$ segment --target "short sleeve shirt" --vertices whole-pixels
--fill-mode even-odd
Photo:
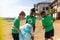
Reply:
[[[28,15],[26,18],[26,20],[29,24],[33,25],[36,24],[36,17],[34,15],[32,18]]]
[[[13,25],[14,26],[18,28],[19,30],[20,24],[20,19],[18,18],[14,20]],[[12,33],[18,33],[18,31],[13,28],[12,31]]]
[[[53,22],[54,18],[50,16],[44,16],[46,17],[42,18],[42,26],[43,26],[47,27],[45,28],[45,32],[47,32],[53,29]]]

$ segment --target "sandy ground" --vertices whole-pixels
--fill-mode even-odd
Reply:
[[[2,26],[2,30],[3,32],[2,31],[3,36],[3,40],[13,40],[11,33],[12,22],[7,22],[7,20],[4,24],[3,28]],[[41,26],[41,22],[42,21],[38,20],[36,22],[36,29],[34,35],[35,33],[34,38],[35,36],[35,40],[44,40],[44,31]],[[60,20],[58,20],[54,22],[54,26],[55,32],[54,40],[58,40],[60,37]],[[22,20],[21,23],[21,27],[24,23],[25,25],[25,20]]]

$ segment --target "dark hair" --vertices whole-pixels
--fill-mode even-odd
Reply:
[[[25,17],[25,13],[26,12],[22,11],[18,14],[20,15],[24,15]]]
[[[44,11],[43,10],[40,14],[42,15],[42,14],[47,12]]]
[[[35,8],[33,8],[32,7],[31,12],[35,12]]]

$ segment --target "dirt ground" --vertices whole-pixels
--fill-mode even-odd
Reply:
[[[3,40],[13,40],[11,33],[12,23],[13,22],[7,22],[7,20],[4,24],[4,26],[2,28]],[[44,40],[44,31],[41,26],[41,20],[37,20],[36,23],[36,29],[34,35],[35,33],[34,38],[35,36],[35,40]],[[54,22],[54,23],[55,35],[54,33],[55,37],[54,35],[54,40],[59,40],[60,38],[60,20],[58,20]],[[25,20],[22,20],[21,23],[21,27],[24,23],[25,25]]]

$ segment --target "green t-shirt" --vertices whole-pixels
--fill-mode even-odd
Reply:
[[[32,18],[28,15],[26,18],[26,21],[33,26],[35,23],[36,25],[36,17],[34,15]]]
[[[20,19],[18,18],[14,20],[13,25],[14,26],[18,28],[19,30],[20,24]],[[13,28],[12,29],[12,33],[18,33],[18,31]]]
[[[53,29],[53,22],[54,18],[50,16],[44,16],[46,17],[42,18],[42,26],[43,26],[47,27],[45,28],[45,32],[47,32]]]

